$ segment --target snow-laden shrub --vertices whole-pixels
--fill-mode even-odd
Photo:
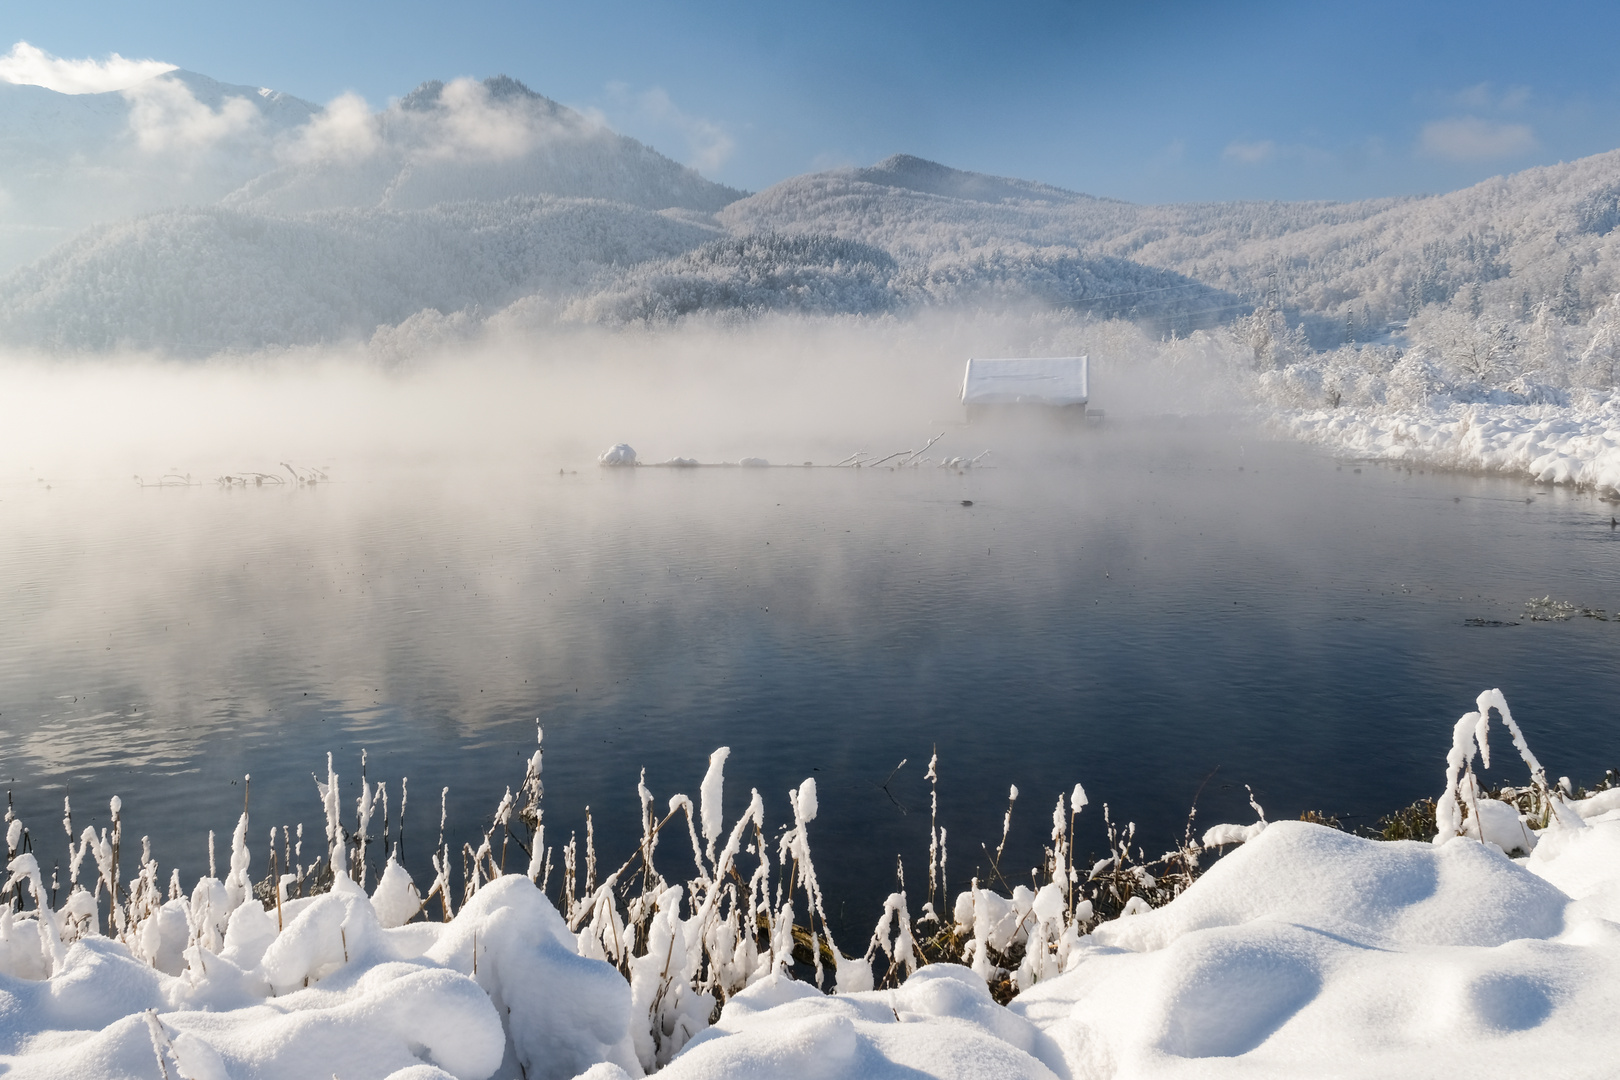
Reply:
[[[1452,385],[1444,376],[1440,367],[1427,352],[1417,350],[1408,353],[1395,363],[1385,381],[1387,398],[1391,405],[1406,409],[1420,408],[1428,405],[1430,401],[1445,394],[1452,389]]]
[[[1435,803],[1436,844],[1445,844],[1461,836],[1495,844],[1507,853],[1528,853],[1535,845],[1535,832],[1554,823],[1565,828],[1585,828],[1582,818],[1567,802],[1564,792],[1549,786],[1543,767],[1531,751],[1500,690],[1489,690],[1478,695],[1476,711],[1465,714],[1455,724],[1451,749],[1448,755],[1446,789]],[[1485,768],[1491,767],[1488,734],[1490,712],[1494,710],[1508,730],[1515,747],[1530,771],[1530,786],[1525,794],[1527,813],[1521,814],[1516,806],[1485,797],[1471,767],[1476,754]]]
[[[1268,370],[1260,373],[1257,380],[1260,393],[1270,401],[1283,406],[1302,409],[1320,407],[1323,403],[1323,376],[1319,365],[1297,362],[1279,370]]]

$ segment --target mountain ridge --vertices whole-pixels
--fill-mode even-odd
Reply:
[[[1316,347],[1387,335],[1422,311],[1461,304],[1476,318],[1522,319],[1546,304],[1573,322],[1620,293],[1620,151],[1494,178],[1452,193],[1355,201],[1136,204],[896,154],[872,164],[793,176],[753,194],[725,187],[507,76],[424,82],[378,113],[343,98],[326,107],[181,71],[74,108],[88,131],[117,128],[126,175],[162,175],[196,206],[121,214],[0,279],[0,340],[64,350],[144,346],[190,351],[354,339],[419,312],[491,311],[520,300],[548,317],[614,323],[682,318],[702,311],[876,313],[926,306],[1032,304],[1146,322],[1162,333],[1189,333],[1262,308],[1301,328]],[[0,147],[28,126],[19,103],[66,108],[30,88],[0,87]],[[82,197],[106,176],[59,162],[38,175],[58,181],[56,198]],[[142,139],[175,139],[173,116],[215,137],[205,145],[174,142],[152,160],[138,158]],[[206,323],[196,322],[192,280],[174,259],[214,267]],[[107,291],[117,281],[146,308]],[[413,262],[409,275],[387,268],[391,258]],[[236,314],[222,280],[241,288]]]

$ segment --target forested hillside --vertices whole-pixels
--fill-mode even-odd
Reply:
[[[1620,271],[1620,151],[1506,176],[1446,195],[1355,202],[1136,205],[896,155],[873,166],[797,176],[751,196],[722,186],[507,77],[427,83],[378,112],[349,97],[320,108],[283,96],[174,72],[120,93],[69,96],[31,86],[0,86],[0,181],[11,195],[0,234],[15,246],[45,246],[93,204],[104,219],[0,280],[0,341],[61,352],[135,347],[184,353],[368,340],[381,328],[452,318],[467,328],[521,300],[522,322],[653,323],[713,312],[744,318],[771,311],[857,315],[946,307],[1059,309],[1083,318],[1127,319],[1164,338],[1224,327],[1262,372],[1349,354],[1366,377],[1321,395],[1361,396],[1413,350],[1434,357],[1425,385],[1491,387],[1534,371],[1538,386],[1601,378],[1589,347],[1609,324]],[[173,209],[151,207],[165,168]]]
[[[809,231],[860,239],[921,260],[960,259],[968,252],[988,257],[1064,246],[1171,270],[1260,306],[1274,306],[1303,324],[1317,347],[1376,336],[1432,303],[1448,304],[1462,293],[1472,309],[1497,308],[1526,317],[1537,304],[1550,302],[1571,319],[1588,315],[1620,288],[1620,157],[1619,151],[1567,164],[1534,169],[1442,196],[1343,203],[1241,203],[1141,206],[1061,191],[1048,186],[965,173],[900,155],[873,167],[795,177],[726,208],[719,217],[732,231]]]
[[[319,107],[286,94],[221,83],[193,72],[173,71],[123,91],[77,94],[0,81],[0,274],[38,257],[85,227],[167,207],[212,203],[279,163],[275,151],[322,112]]]
[[[65,352],[133,348],[189,355],[260,348],[268,344],[333,342],[369,338],[380,324],[397,323],[426,308],[447,312],[493,309],[530,294],[576,292],[609,272],[690,249],[717,234],[715,228],[620,203],[532,196],[489,203],[449,203],[422,210],[342,209],[281,217],[224,207],[164,212],[90,230],[0,283],[0,338]]]

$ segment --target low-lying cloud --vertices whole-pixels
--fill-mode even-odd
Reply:
[[[286,161],[299,164],[320,161],[348,164],[365,160],[382,148],[384,141],[381,123],[366,101],[356,93],[346,93],[336,98],[284,141],[279,150],[279,156]]]
[[[636,93],[628,84],[615,82],[607,86],[611,111],[626,118],[630,127],[644,126],[654,131],[668,131],[678,136],[686,145],[685,164],[701,172],[711,173],[721,168],[730,159],[736,148],[735,140],[722,126],[710,120],[689,113],[679,107],[663,87],[655,87]]]
[[[675,105],[665,90],[660,87],[648,91],[641,95],[643,106],[650,114],[678,128],[685,137],[689,149],[688,163],[699,170],[712,172],[723,166],[735,149],[735,142],[724,129],[712,121],[686,113]]]
[[[597,118],[557,109],[535,97],[497,97],[485,83],[464,76],[437,86],[426,105],[397,102],[376,111],[358,93],[343,93],[298,127],[274,131],[259,122],[263,114],[249,97],[226,97],[218,109],[198,100],[189,87],[177,80],[157,79],[123,92],[132,105],[130,125],[144,150],[163,150],[178,146],[202,146],[256,134],[263,149],[289,164],[323,163],[353,165],[389,151],[417,161],[496,163],[520,160],[559,138],[574,139],[610,134]]]
[[[395,104],[377,111],[356,93],[336,97],[305,124],[275,138],[274,155],[291,164],[326,162],[353,165],[388,150],[412,159],[439,162],[511,162],[526,157],[559,138],[576,139],[609,133],[597,117],[555,111],[531,97],[498,97],[477,79],[459,78],[439,86],[429,109]]]
[[[607,446],[628,441],[647,462],[685,456],[711,462],[758,456],[777,462],[834,461],[858,449],[878,453],[901,449],[948,430],[940,453],[973,455],[987,448],[984,433],[965,430],[959,397],[963,366],[969,355],[1092,355],[1095,403],[1115,417],[1210,408],[1221,393],[1200,335],[1165,344],[1132,323],[1095,321],[1048,310],[976,315],[941,312],[903,319],[771,317],[741,324],[697,320],[657,330],[564,328],[541,333],[503,332],[445,343],[390,367],[363,347],[285,351],[191,363],[136,356],[104,356],[55,361],[0,354],[7,394],[0,398],[0,464],[0,486],[25,466],[51,481],[119,480],[174,471],[207,478],[249,468],[275,472],[280,461],[332,467],[348,480],[402,468],[486,470],[589,467]]]
[[[249,99],[242,97],[226,97],[217,110],[199,101],[188,86],[174,79],[155,78],[121,91],[130,105],[129,126],[142,150],[153,153],[206,148],[230,139],[252,136],[261,124],[261,113]]]
[[[1235,141],[1227,145],[1222,153],[1224,158],[1244,164],[1258,164],[1273,158],[1277,152],[1277,145],[1271,139],[1251,142]]]
[[[0,81],[24,85],[36,85],[67,94],[87,94],[123,90],[175,69],[177,65],[150,59],[130,59],[113,52],[104,60],[59,58],[24,41],[18,41],[0,60]]]
[[[1511,112],[1523,109],[1529,102],[1531,91],[1529,87],[1521,85],[1509,87],[1499,92],[1490,82],[1483,82],[1460,90],[1450,98],[1455,106],[1472,111],[1484,111],[1499,110]]]
[[[1528,124],[1489,121],[1475,116],[1465,116],[1434,121],[1424,126],[1420,135],[1419,145],[1422,152],[1430,156],[1456,161],[1481,161],[1510,158],[1530,152],[1539,145],[1532,128]]]

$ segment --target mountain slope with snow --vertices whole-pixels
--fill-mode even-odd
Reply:
[[[219,351],[369,338],[379,325],[397,323],[426,308],[450,313],[482,306],[492,309],[532,294],[574,291],[615,269],[687,251],[717,234],[715,228],[623,204],[595,200],[517,197],[499,202],[448,203],[421,210],[344,209],[289,216],[262,215],[222,206],[170,211],[92,229],[0,283],[0,338],[65,352],[134,348],[194,356]]]
[[[743,193],[712,182],[633,139],[623,137],[505,77],[426,84],[381,112],[372,113],[358,99],[342,98],[324,108],[279,92],[222,83],[192,72],[171,71],[118,91],[70,95],[43,87],[0,82],[0,273],[26,264],[86,227],[173,208],[221,203],[243,211],[281,215],[340,208],[418,210],[444,203],[540,196],[606,199],[645,209],[717,210]]]
[[[174,70],[121,91],[75,94],[0,81],[0,273],[28,262],[87,226],[175,205],[212,203],[276,164],[273,145],[320,113],[319,107],[286,94],[251,87],[225,84],[196,73]]]
[[[727,207],[719,217],[733,231],[810,231],[861,240],[928,259],[963,252],[1026,252],[1057,245],[1168,270],[1258,304],[1272,303],[1304,322],[1318,346],[1337,344],[1350,331],[1368,337],[1434,303],[1449,303],[1462,294],[1475,306],[1523,309],[1553,299],[1573,317],[1591,313],[1620,287],[1620,150],[1569,163],[1533,169],[1444,195],[1341,203],[1248,202],[1144,206],[1092,197],[1038,184],[968,173],[902,155],[864,169],[844,169],[792,178]]]
[[[526,320],[659,321],[711,310],[746,315],[773,310],[857,314],[942,306],[1033,305],[1144,323],[1158,336],[1211,328],[1259,309],[1281,312],[1277,327],[1315,349],[1394,336],[1444,310],[1484,327],[1589,320],[1620,287],[1620,151],[1524,172],[1444,195],[1347,203],[1242,203],[1142,206],[897,155],[871,166],[797,176],[750,196],[726,187],[506,77],[429,82],[377,112],[348,95],[321,107],[283,95],[174,71],[113,93],[69,95],[34,86],[0,86],[0,273],[0,342],[64,351],[136,345],[185,353],[360,339],[419,313],[490,312],[523,299]],[[533,199],[595,202],[595,209],[546,210],[538,232]]]
[[[425,83],[378,115],[363,116],[338,110],[311,129],[304,141],[285,156],[292,160],[254,179],[224,199],[226,206],[269,213],[290,213],[344,207],[420,209],[448,201],[495,200],[536,194],[604,199],[652,210],[676,208],[712,213],[744,194],[713,182],[635,140],[618,134],[502,75],[479,83],[467,80]]]

